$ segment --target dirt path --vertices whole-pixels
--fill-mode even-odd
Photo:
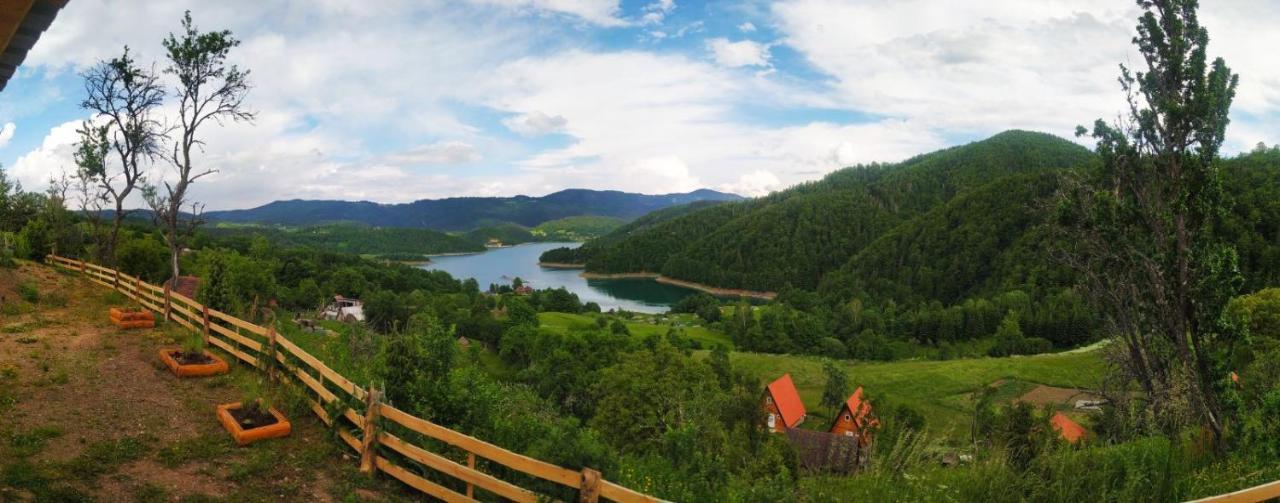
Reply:
[[[179,380],[166,370],[155,355],[160,347],[177,344],[188,333],[176,325],[147,330],[119,331],[106,320],[108,306],[129,304],[121,295],[71,275],[28,263],[17,269],[0,269],[0,441],[0,501],[90,500],[109,501],[262,501],[303,500],[315,501],[400,499],[400,488],[361,477],[325,428],[299,406],[281,402],[295,427],[291,437],[239,449],[214,419],[215,405],[239,400],[242,387],[257,382],[258,375],[238,364],[231,374],[215,378]]]

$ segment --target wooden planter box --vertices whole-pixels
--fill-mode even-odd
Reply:
[[[203,377],[224,374],[229,372],[229,366],[225,361],[208,351],[204,351],[204,355],[213,361],[205,364],[182,364],[177,361],[174,355],[183,350],[171,347],[158,350],[161,359],[176,377]]]
[[[133,310],[118,308],[110,308],[109,313],[109,317],[113,324],[119,328],[123,329],[142,328],[154,328],[155,324],[154,314],[145,310]]]
[[[268,409],[269,413],[274,416],[277,422],[269,425],[244,430],[230,411],[241,408],[241,402],[230,403],[217,406],[217,417],[226,430],[231,433],[237,444],[243,446],[261,440],[288,436],[291,432],[291,425],[281,412],[273,407]]]

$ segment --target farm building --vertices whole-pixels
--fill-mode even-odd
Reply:
[[[1080,425],[1060,412],[1056,412],[1049,421],[1055,431],[1059,432],[1061,438],[1069,443],[1076,444],[1087,434],[1086,430]]]
[[[871,442],[871,429],[878,426],[879,422],[874,416],[871,405],[863,396],[863,387],[858,387],[842,406],[832,423],[829,432],[836,435],[843,436],[858,437],[860,443],[864,446]]]
[[[773,432],[781,432],[794,427],[803,422],[806,416],[806,411],[789,373],[770,383],[767,387],[762,398],[766,415],[766,426]]]
[[[325,307],[321,312],[321,317],[325,319],[342,321],[343,322],[353,322],[364,321],[363,308],[362,302],[359,299],[347,298],[340,295],[335,295],[334,300]]]
[[[813,431],[797,428],[784,431],[788,441],[797,454],[797,459],[801,470],[811,474],[830,473],[847,475],[857,470],[866,460],[866,447],[861,445],[858,439],[819,431]]]

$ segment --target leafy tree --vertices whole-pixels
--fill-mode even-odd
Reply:
[[[1235,248],[1222,239],[1220,228],[1229,208],[1217,159],[1238,80],[1221,58],[1207,62],[1208,31],[1199,23],[1196,0],[1142,0],[1137,3],[1144,11],[1134,41],[1143,57],[1145,71],[1132,72],[1122,64],[1120,82],[1130,105],[1125,122],[1112,126],[1099,119],[1091,130],[1102,164],[1089,181],[1065,192],[1059,217],[1070,238],[1063,259],[1083,277],[1086,293],[1105,321],[1107,330],[1125,347],[1125,372],[1139,383],[1151,404],[1150,410],[1166,425],[1176,426],[1183,411],[1209,429],[1218,445],[1224,428],[1221,407],[1214,384],[1221,376],[1213,361],[1220,347],[1233,336],[1218,323],[1223,307],[1241,285]],[[1189,404],[1188,411],[1177,410],[1182,402]]]
[[[990,356],[1002,357],[1017,354],[1021,354],[1025,339],[1019,323],[1019,316],[1017,311],[1010,311],[1001,322],[995,334],[995,344],[989,352]]]
[[[402,331],[389,335],[382,356],[383,366],[380,376],[385,384],[387,400],[400,407],[417,412],[431,411],[434,397],[439,395],[448,380],[457,355],[457,345],[446,328],[429,316],[416,318]]]
[[[148,282],[157,283],[161,282],[168,277],[167,256],[167,250],[164,245],[149,235],[144,235],[135,238],[127,239],[120,244],[117,249],[115,262],[122,271],[141,278]]]
[[[373,327],[380,331],[387,332],[393,331],[399,327],[404,327],[410,318],[411,312],[409,307],[404,301],[403,296],[387,290],[380,290],[365,299],[363,308],[366,319]]]
[[[516,297],[508,297],[505,302],[507,313],[507,322],[508,326],[526,326],[535,327],[539,326],[540,322],[537,316],[537,311],[524,300]]]
[[[178,83],[174,93],[178,98],[177,138],[167,159],[176,171],[176,180],[163,182],[164,191],[152,184],[144,188],[144,194],[164,232],[165,241],[169,245],[173,278],[180,276],[179,259],[185,240],[201,222],[202,205],[192,202],[189,216],[184,216],[183,209],[189,202],[187,192],[193,182],[217,170],[212,168],[196,171],[193,161],[194,150],[203,148],[204,142],[201,138],[201,127],[211,121],[220,124],[225,120],[238,121],[251,121],[255,115],[244,107],[243,101],[249,89],[248,72],[226,62],[229,51],[240,43],[228,30],[198,33],[187,10],[182,20],[183,34],[179,37],[171,34],[163,42],[169,64],[164,72],[176,76]]]
[[[595,386],[595,393],[600,397],[590,424],[621,452],[643,451],[659,444],[664,436],[679,430],[702,417],[713,417],[718,413],[712,409],[716,401],[708,399],[710,394],[719,389],[718,380],[709,366],[705,363],[685,357],[660,338],[654,350],[633,353],[619,363],[604,370]]]
[[[820,406],[828,408],[831,412],[833,417],[838,412],[840,407],[848,399],[849,393],[849,386],[847,372],[832,360],[823,361],[823,368],[826,378],[821,399]]]

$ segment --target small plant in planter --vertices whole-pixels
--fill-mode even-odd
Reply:
[[[269,398],[254,388],[244,393],[240,402],[217,406],[217,415],[220,422],[234,438],[238,445],[247,445],[256,441],[287,436],[291,433],[291,424],[280,411],[275,408]]]
[[[194,334],[180,347],[173,347],[163,348],[159,350],[160,357],[167,367],[178,377],[200,377],[224,374],[229,371],[229,366],[225,361],[206,350],[203,338],[198,334]]]

